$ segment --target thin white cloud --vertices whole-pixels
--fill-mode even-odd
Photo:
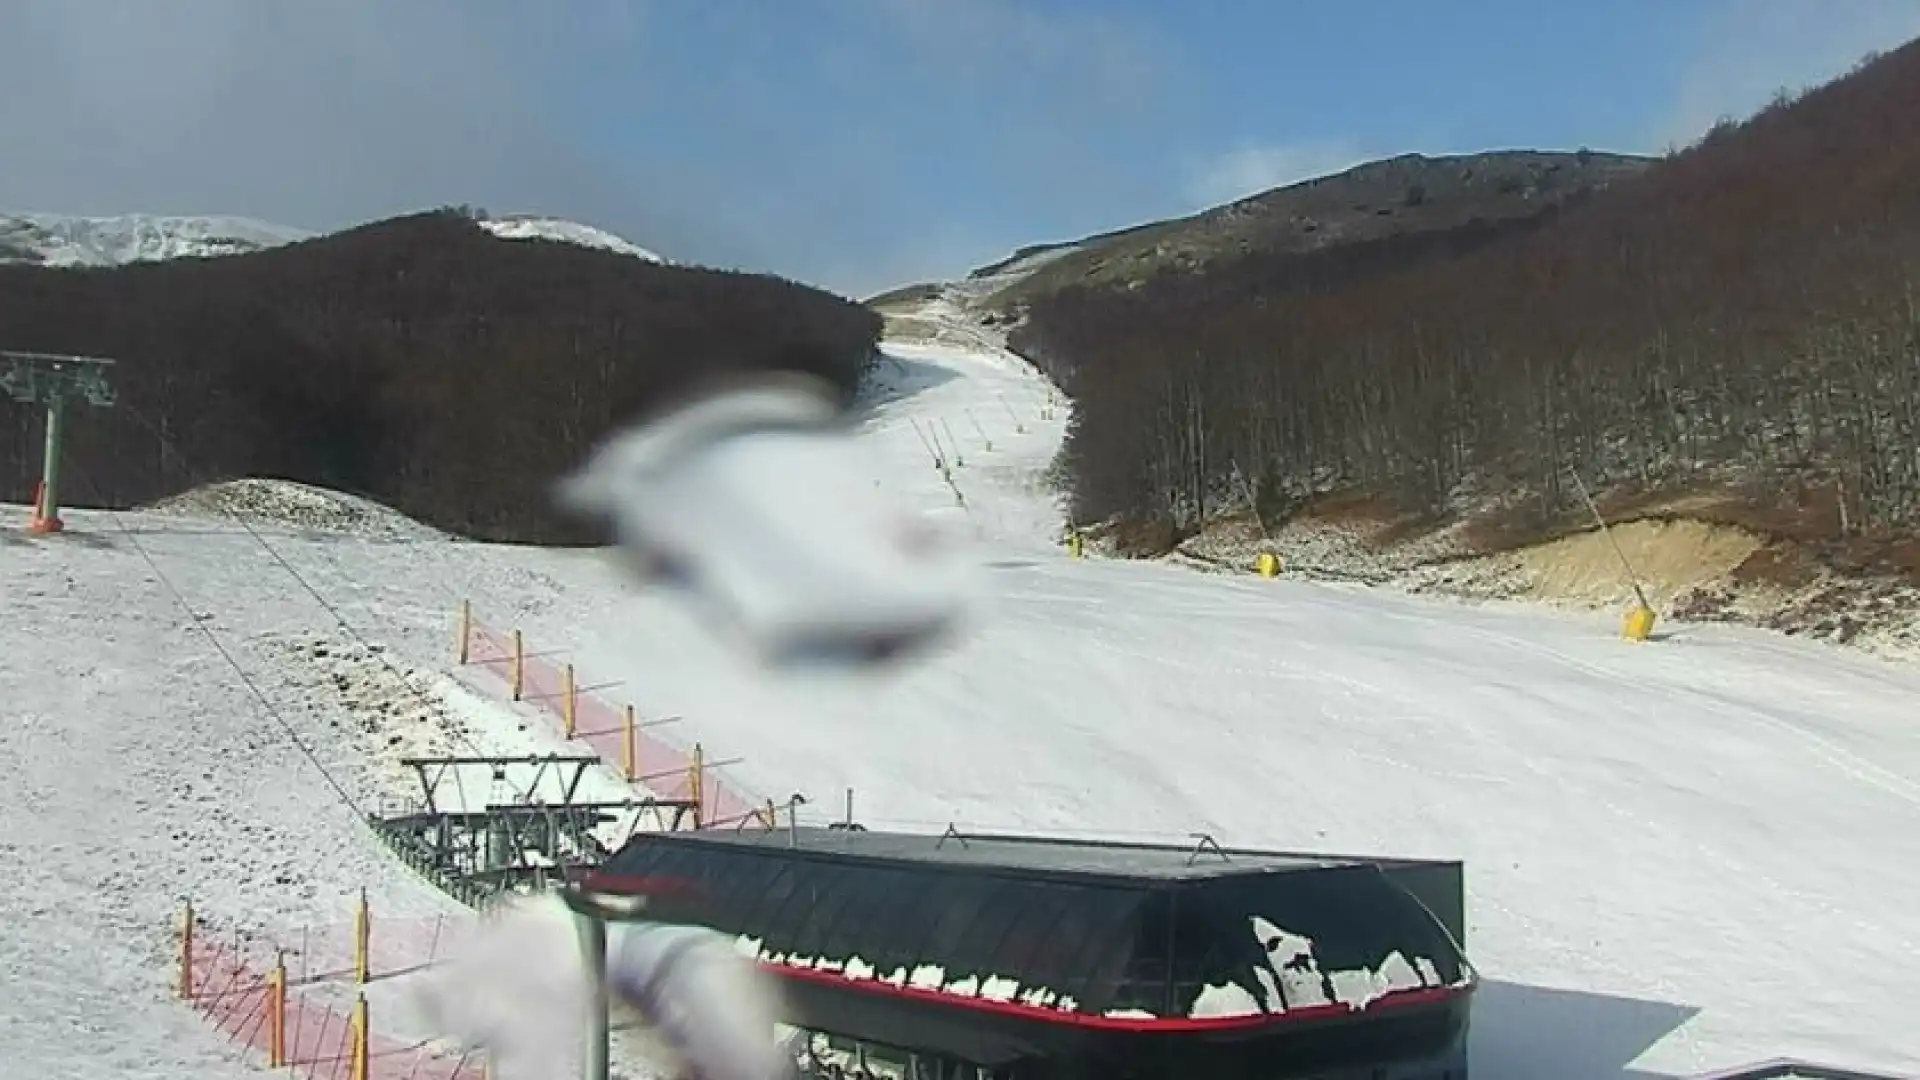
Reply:
[[[855,293],[972,247],[958,238],[981,223],[947,224],[938,207],[902,217],[897,192],[922,161],[964,157],[1007,213],[1049,219],[1086,205],[1092,177],[1110,199],[1130,182],[1100,142],[1118,120],[1153,107],[1160,50],[1139,24],[1105,12],[1051,13],[1011,0],[870,0],[821,13],[821,21],[858,20],[883,31],[881,51],[914,79],[904,87],[862,74],[868,55],[835,53],[830,31],[810,48],[776,40],[760,70],[742,70],[722,52],[694,84],[647,83],[643,92],[706,107],[706,131],[730,146],[733,173],[707,160],[654,151],[642,130],[618,147],[591,143],[603,118],[554,115],[557,85],[633,87],[632,66],[659,43],[665,0],[588,0],[563,5],[501,0],[0,0],[0,211],[230,213],[323,230],[446,203],[558,214],[609,229],[678,260],[773,270]],[[939,133],[941,113],[1013,101],[988,139],[950,145]],[[768,21],[761,3],[716,4],[706,31],[715,43],[752,40]],[[792,114],[780,81],[792,75],[829,99],[806,114]],[[899,114],[901,100],[936,104],[883,128],[874,116]]]
[[[1151,29],[1112,11],[1041,11],[1034,5],[1013,0],[869,0],[881,17],[902,34],[905,43],[943,62],[939,75],[999,80],[1010,78],[1046,84],[1056,92],[1055,99],[1034,104],[1052,108],[1060,98],[1077,98],[1102,105],[1134,103],[1151,94],[1153,83],[1165,74],[1166,58]]]
[[[1893,49],[1920,35],[1920,3],[1915,0],[1744,0],[1726,5],[1706,26],[1706,44],[1682,77],[1674,106],[1656,121],[1648,139],[1652,148],[1686,144],[1703,135],[1720,117],[1742,119],[1761,109],[1779,89],[1797,90],[1819,85],[1845,73],[1869,51]]]
[[[564,24],[544,8],[493,0],[171,0],[163,4],[70,0],[4,0],[0,19],[0,209],[99,214],[130,212],[241,214],[313,229],[328,229],[448,203],[563,214],[614,230],[678,257],[751,260],[757,252],[731,233],[725,215],[690,212],[704,195],[697,184],[618,174],[561,133],[539,109],[541,81],[556,59],[582,54],[582,41],[634,32],[629,5],[583,6]]]
[[[1351,168],[1369,159],[1355,144],[1342,141],[1323,141],[1265,144],[1243,143],[1195,165],[1190,171],[1185,193],[1195,209],[1217,206],[1276,188]]]

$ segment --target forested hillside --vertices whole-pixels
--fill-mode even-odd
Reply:
[[[880,334],[879,317],[852,302],[775,278],[672,267],[573,244],[499,240],[458,212],[444,211],[396,219],[255,254],[82,270],[0,265],[0,348],[114,357],[121,402],[111,411],[77,407],[67,449],[64,501],[119,506],[142,503],[204,482],[246,475],[280,477],[368,495],[431,524],[479,538],[540,542],[587,538],[584,529],[554,515],[549,488],[609,427],[698,380],[737,370],[780,368],[824,375],[850,396]],[[26,502],[39,468],[41,425],[38,410],[8,402],[0,416],[0,498]]]
[[[1263,192],[1186,217],[1148,223],[1067,243],[1024,247],[1007,260],[975,271],[972,277],[990,279],[1024,265],[1029,268],[988,300],[991,307],[1011,312],[1062,288],[1128,286],[1169,274],[1204,272],[1216,264],[1246,254],[1302,254],[1432,231],[1481,228],[1535,216],[1551,205],[1582,197],[1642,174],[1651,159],[1590,151],[1554,152],[1509,150],[1438,157],[1409,154],[1365,163],[1343,171]]]
[[[1252,486],[1269,521],[1318,492],[1366,493],[1410,517],[1500,513],[1510,528],[1544,528],[1576,503],[1571,474],[1612,493],[1694,491],[1834,535],[1912,524],[1920,509],[1920,44],[1909,45],[1795,101],[1783,97],[1746,123],[1726,124],[1635,178],[1524,219],[1295,254],[1261,253],[1121,291],[1079,287],[1036,299],[1013,342],[1062,382],[1078,404],[1068,447],[1078,518],[1147,521],[1162,545]]]

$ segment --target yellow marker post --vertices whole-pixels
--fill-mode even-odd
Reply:
[[[463,599],[460,606],[457,649],[458,663],[463,667],[470,662],[470,645],[472,629],[472,619],[471,600]]]
[[[269,975],[267,1008],[269,1068],[278,1068],[287,1065],[286,1028],[286,971],[283,954],[276,957],[276,966]]]
[[[689,766],[690,777],[689,788],[693,809],[694,827],[699,830],[704,824],[703,774],[704,770],[704,753],[702,745],[696,742],[693,748],[692,759]]]
[[[369,980],[370,964],[370,910],[365,888],[360,891],[354,919],[354,968],[356,984],[363,985]]]
[[[634,707],[631,703],[624,705],[622,721],[622,761],[623,777],[630,782],[636,779],[639,774],[638,767],[636,737],[636,716]]]
[[[1648,640],[1656,622],[1656,612],[1644,603],[1636,603],[1626,614],[1623,620],[1622,635],[1627,641],[1641,642]]]
[[[1276,553],[1269,551],[1263,551],[1258,554],[1255,563],[1256,570],[1261,577],[1269,579],[1277,577],[1281,568],[1281,559]]]
[[[522,700],[524,688],[525,651],[522,631],[516,627],[512,632],[511,685],[512,699],[517,702]]]
[[[575,737],[577,726],[577,697],[574,665],[570,663],[565,666],[563,673],[563,716],[565,737],[571,739]]]
[[[350,1054],[350,1080],[369,1080],[369,1046],[370,1042],[368,1008],[364,993],[357,995],[352,1011]]]
[[[190,1000],[194,995],[193,955],[194,949],[195,916],[192,901],[185,902],[181,938],[180,965],[178,984],[178,990],[181,997]]]

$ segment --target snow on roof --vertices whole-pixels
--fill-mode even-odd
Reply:
[[[817,825],[775,830],[720,830],[660,836],[664,842],[704,844],[758,850],[795,850],[890,862],[1108,876],[1146,880],[1181,880],[1280,871],[1322,869],[1359,865],[1349,860],[1312,855],[1271,852],[1241,852],[1230,854],[1209,847],[1170,845],[1122,844],[1083,839],[1002,835],[919,833],[836,829]]]

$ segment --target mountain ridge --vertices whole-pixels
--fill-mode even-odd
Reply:
[[[322,232],[236,215],[176,215],[133,212],[113,215],[84,215],[0,212],[0,264],[24,264],[54,267],[113,267],[133,263],[242,255],[337,234],[353,226]],[[561,217],[539,213],[473,214],[474,220],[489,233],[503,240],[543,240],[613,251],[656,263],[668,263],[664,257],[609,231]]]
[[[1334,247],[1521,219],[1640,176],[1656,158],[1583,149],[1572,150],[1506,149],[1451,155],[1400,154],[1267,190],[1183,216],[1135,223],[1073,239],[1028,244],[953,281],[910,284],[876,295],[867,302],[883,309],[927,296],[942,284],[965,284],[977,306],[997,319],[1017,318],[1033,301],[1072,287],[1135,288],[1165,274],[1188,273],[1251,254],[1309,254]]]

